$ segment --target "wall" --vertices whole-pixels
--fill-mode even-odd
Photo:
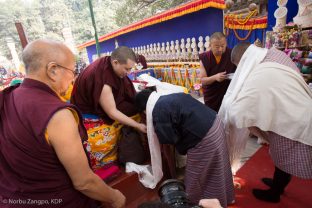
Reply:
[[[182,38],[190,38],[195,37],[197,40],[200,35],[204,37],[218,31],[222,32],[223,24],[223,11],[219,9],[209,8],[170,20],[157,24],[134,31],[100,43],[100,53],[108,52],[112,51],[115,47],[115,39],[117,39],[119,46],[123,46],[134,47],[160,42],[160,43],[169,41],[174,40],[179,40]],[[87,47],[88,57],[91,64],[92,60],[92,56],[96,53],[96,49],[95,44],[91,46]]]

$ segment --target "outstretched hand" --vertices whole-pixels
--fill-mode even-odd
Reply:
[[[145,124],[139,123],[137,127],[138,130],[144,133],[147,133],[147,128]]]
[[[219,82],[220,82],[224,81],[227,77],[226,72],[220,72],[220,73],[213,75],[215,76],[215,80]]]

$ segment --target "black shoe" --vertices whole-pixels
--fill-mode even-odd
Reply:
[[[267,190],[253,189],[253,191],[252,191],[254,196],[258,199],[264,201],[273,203],[277,203],[280,202],[280,195],[275,193],[273,193],[271,189]]]
[[[263,178],[261,179],[264,184],[270,187],[272,187],[273,183],[273,179],[271,178]]]
[[[263,183],[271,188],[273,184],[273,179],[271,178],[263,178],[261,179]],[[284,193],[284,189],[281,193],[282,195]]]

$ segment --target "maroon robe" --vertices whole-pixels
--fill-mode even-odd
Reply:
[[[145,57],[142,55],[138,55],[138,58],[136,60],[137,63],[141,63],[143,67],[142,69],[147,69],[147,63]]]
[[[224,71],[228,74],[229,73],[234,73],[236,69],[236,67],[231,61],[231,49],[227,48],[225,52],[226,53],[223,53],[219,64],[217,64],[216,60],[212,52],[213,51],[210,51],[203,53],[199,55],[199,59],[201,60],[206,71],[208,77]],[[227,79],[222,82],[215,81],[215,82],[209,85],[203,85],[204,98],[205,104],[217,112],[218,112],[222,102],[223,97],[225,94],[230,83],[230,80],[227,80]]]
[[[77,109],[72,105],[62,102],[58,96],[48,86],[41,82],[30,79],[24,79],[23,83],[19,86],[9,87],[0,93],[0,193],[0,207],[39,207],[38,203],[31,204],[27,199],[36,200],[43,200],[41,207],[94,207],[95,202],[75,189],[69,176],[64,167],[59,160],[52,146],[46,141],[45,134],[48,123],[52,116],[60,109],[69,108],[76,110],[80,120],[79,125],[80,136],[83,140],[87,139],[86,131],[82,125],[82,118]],[[9,203],[5,204],[1,204],[1,198],[11,200],[20,200],[17,204]],[[51,201],[57,199],[62,201]]]
[[[91,114],[99,116],[103,119],[105,123],[110,125],[114,122],[104,111],[100,105],[99,101],[102,90],[105,84],[111,86],[117,109],[123,113],[128,116],[134,116],[137,112],[134,101],[135,95],[136,93],[133,85],[131,81],[127,76],[123,78],[118,77],[113,70],[111,63],[111,58],[107,56],[98,59],[87,67],[78,77],[74,85],[71,99],[71,103],[75,105],[85,114]]]

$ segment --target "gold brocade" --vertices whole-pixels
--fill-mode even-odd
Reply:
[[[88,147],[86,148],[90,158],[91,162],[92,169],[95,170],[99,169],[104,166],[114,162],[117,160],[117,142],[120,136],[122,126],[124,125],[116,121],[111,125],[104,124],[102,119],[84,119],[84,124],[87,130],[88,136],[88,141],[84,144]],[[130,117],[138,122],[142,119],[138,113],[137,115]]]

